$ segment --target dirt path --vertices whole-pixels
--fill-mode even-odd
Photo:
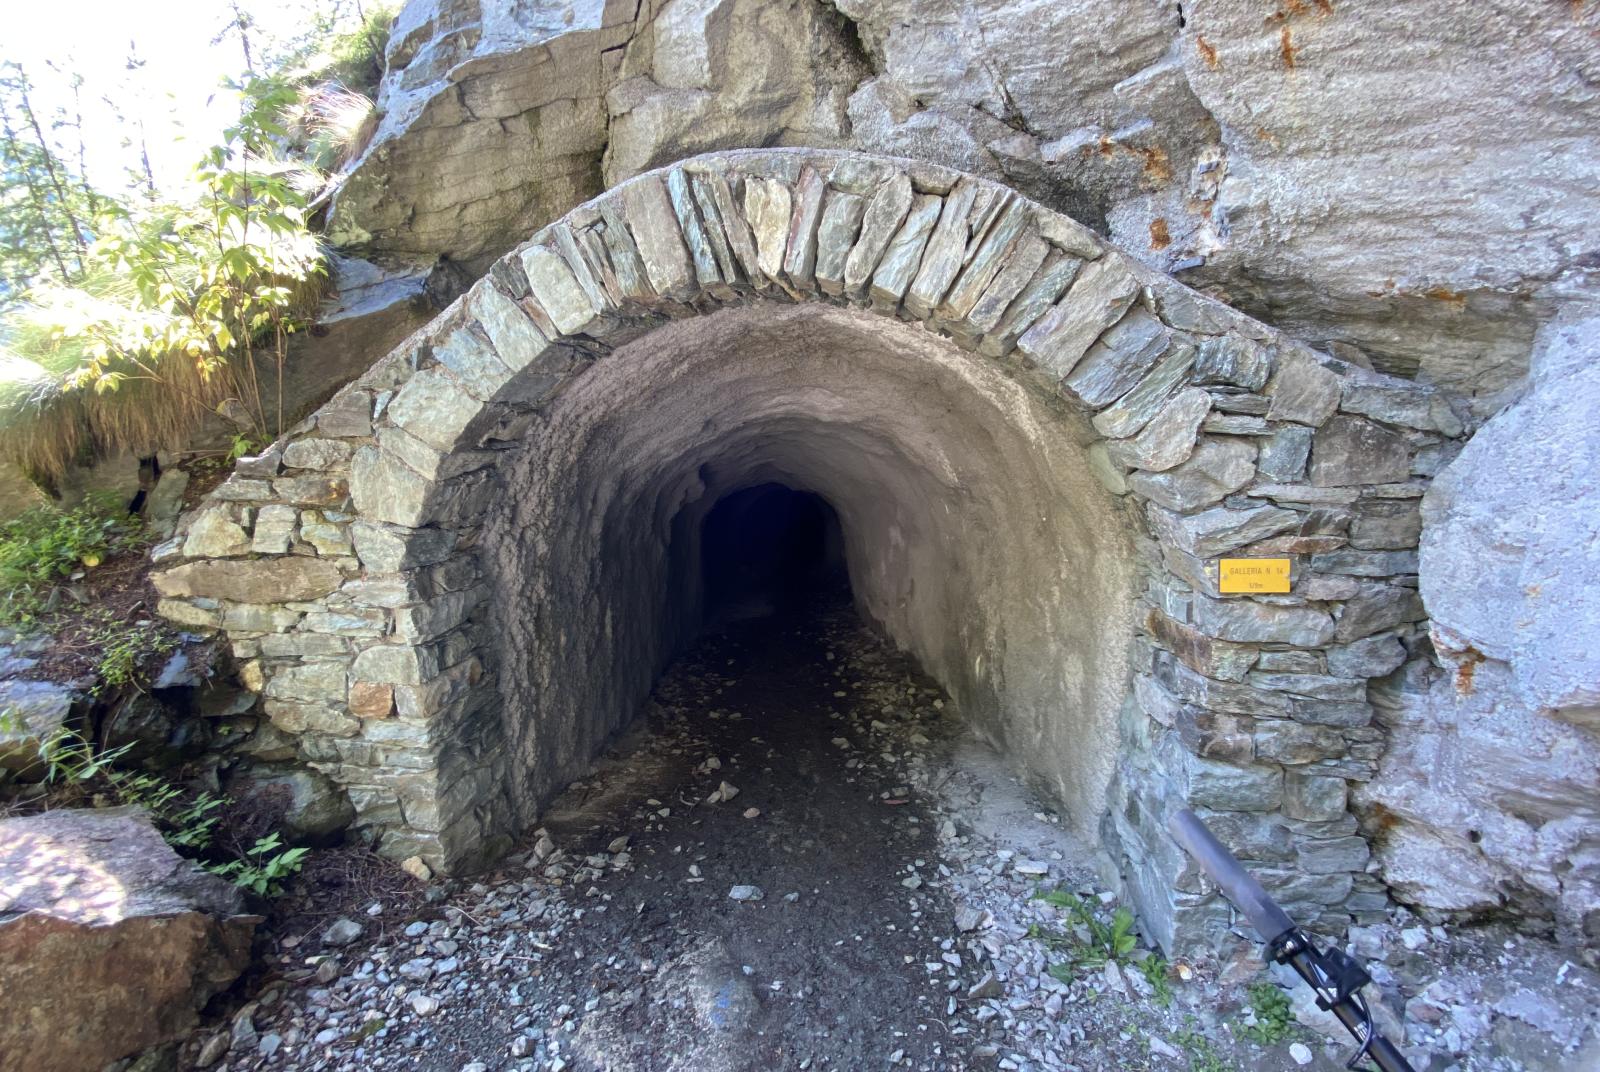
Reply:
[[[588,913],[565,932],[565,941],[608,951],[622,972],[556,958],[551,968],[566,985],[619,996],[577,1032],[577,1051],[600,1067],[629,1068],[719,1067],[724,1068],[852,1067],[872,1053],[886,1066],[895,1053],[929,1069],[963,1067],[952,1055],[948,1000],[956,966],[941,960],[940,938],[954,909],[917,875],[936,859],[933,823],[909,793],[896,763],[885,758],[846,713],[873,692],[883,724],[902,734],[939,730],[941,694],[907,660],[869,681],[855,680],[834,648],[849,619],[837,614],[819,620],[764,619],[705,640],[659,685],[650,718],[651,748],[614,762],[552,809],[546,824],[554,841],[582,857],[627,835],[629,864],[596,889],[607,911]],[[729,893],[741,886],[758,888],[760,900],[737,901]],[[629,984],[627,966],[654,964]],[[882,695],[891,684],[904,692],[892,705]]]
[[[637,728],[553,803],[542,826],[494,872],[425,890],[387,887],[369,907],[336,909],[271,935],[261,974],[177,1054],[177,1067],[236,1072],[419,1070],[426,1072],[729,1072],[814,1069],[1039,1072],[1263,1072],[1293,1067],[1332,1072],[1349,1052],[1341,1032],[1327,1040],[1263,1007],[1241,984],[1259,978],[1256,947],[1241,941],[1231,961],[1166,961],[1139,947],[1105,961],[1080,911],[1108,927],[1117,903],[1096,881],[1091,856],[983,744],[966,735],[942,693],[905,657],[891,652],[845,608],[806,617],[747,621],[705,638],[667,672]],[[1421,932],[1400,912],[1393,922],[1360,932],[1380,980],[1390,1034],[1466,1056],[1417,1067],[1482,1072],[1581,1068],[1598,1036],[1589,999],[1600,980],[1542,943],[1518,944],[1501,932]],[[1043,889],[1070,892],[1074,910],[1035,897]],[[1313,1024],[1318,1016],[1301,987],[1294,1013]],[[1446,1025],[1473,1014],[1483,1023],[1476,1036]]]

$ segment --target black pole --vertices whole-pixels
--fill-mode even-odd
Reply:
[[[1198,818],[1186,808],[1173,814],[1167,826],[1174,840],[1189,853],[1226,896],[1243,913],[1266,944],[1268,960],[1290,965],[1316,993],[1318,1006],[1332,1013],[1361,1046],[1347,1065],[1354,1069],[1363,1058],[1373,1061],[1382,1072],[1416,1072],[1401,1052],[1375,1029],[1369,1008],[1359,991],[1371,979],[1362,967],[1340,949],[1320,950]]]

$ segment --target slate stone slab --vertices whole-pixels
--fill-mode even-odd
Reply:
[[[1291,350],[1279,356],[1276,372],[1266,390],[1271,400],[1267,415],[1269,419],[1291,421],[1315,427],[1327,420],[1337,408],[1342,394],[1342,380],[1338,375],[1322,366],[1318,360],[1308,353],[1300,350]]]
[[[976,335],[992,331],[999,322],[1007,309],[1042,266],[1051,249],[1050,245],[1037,235],[1025,234],[1004,266],[966,316],[967,328]]]
[[[1021,200],[1008,195],[1000,201],[1004,208],[999,218],[984,236],[964,269],[936,311],[939,319],[957,321],[967,317],[993,281],[1006,266],[1014,248],[1031,222],[1032,213]]]
[[[1313,432],[1310,428],[1296,424],[1283,424],[1261,445],[1258,465],[1262,478],[1280,483],[1292,482],[1303,478],[1311,446]]]
[[[1017,348],[1040,367],[1059,379],[1065,379],[1103,332],[1122,318],[1138,294],[1138,281],[1115,257],[1107,256],[1089,263],[1077,277],[1064,297],[1018,339]]]
[[[1148,422],[1135,438],[1116,441],[1107,446],[1113,460],[1127,466],[1151,472],[1162,472],[1180,464],[1194,451],[1197,432],[1211,406],[1210,396],[1201,388],[1186,388],[1170,398]]]
[[[1251,443],[1238,440],[1205,440],[1185,462],[1169,470],[1158,473],[1139,471],[1128,476],[1128,484],[1132,490],[1169,509],[1182,513],[1187,513],[1215,503],[1248,484],[1255,476],[1255,447]]]
[[[656,294],[678,301],[686,301],[694,295],[696,277],[693,263],[678,226],[676,214],[664,182],[656,176],[647,176],[625,186],[621,194],[629,229],[647,278]]]
[[[1135,435],[1148,425],[1180,383],[1185,381],[1194,359],[1195,347],[1179,340],[1170,347],[1153,369],[1134,387],[1113,404],[1096,415],[1092,422],[1096,430],[1108,438],[1125,438]]]
[[[759,256],[752,231],[740,209],[729,182],[723,175],[716,173],[696,178],[697,188],[703,185],[715,207],[731,252],[737,260],[745,278],[753,284],[760,280]]]
[[[863,213],[860,235],[847,257],[844,276],[845,292],[856,297],[863,293],[891,242],[899,231],[913,205],[913,191],[910,177],[903,173],[897,173],[872,194]]]
[[[1197,595],[1194,601],[1194,626],[1208,635],[1224,640],[1249,643],[1279,643],[1302,647],[1320,647],[1334,638],[1335,622],[1328,612],[1314,607],[1270,604],[1247,598],[1212,599]]]
[[[1000,357],[1010,353],[1022,335],[1053,307],[1063,292],[1073,283],[1084,261],[1076,256],[1052,251],[1032,278],[1007,309],[997,326],[986,334],[980,342],[979,351],[983,356]]]
[[[789,222],[783,266],[784,273],[794,287],[800,290],[815,290],[814,270],[817,253],[817,229],[821,216],[826,184],[824,177],[808,165],[802,168],[794,192],[792,213]]]
[[[845,272],[848,258],[859,234],[867,203],[860,195],[835,191],[830,193],[818,227],[815,277],[819,288],[823,293],[833,296],[842,294],[845,287]]]
[[[914,200],[904,222],[884,252],[872,279],[870,295],[875,306],[890,308],[897,307],[916,272],[928,239],[942,210],[942,199],[935,195],[918,195]]]
[[[1087,406],[1098,409],[1110,404],[1128,392],[1151,369],[1170,344],[1171,336],[1164,324],[1141,308],[1135,307],[1121,320],[1103,333],[1063,382],[1064,389]]]
[[[1192,515],[1180,516],[1159,508],[1151,508],[1150,517],[1157,532],[1183,550],[1199,558],[1214,557],[1298,527],[1302,516],[1295,511],[1272,506],[1262,506],[1249,509],[1235,509],[1225,506],[1216,506]]]
[[[1311,483],[1322,486],[1343,486],[1398,482],[1407,479],[1411,470],[1412,448],[1403,435],[1363,418],[1341,414],[1330,418],[1317,430],[1313,442],[1309,472]]]
[[[668,172],[666,181],[670,199],[679,230],[693,265],[696,281],[702,289],[716,292],[723,289],[723,281],[711,244],[697,208],[688,177],[682,170],[676,168]]]
[[[1194,382],[1198,384],[1223,384],[1236,386],[1255,391],[1265,386],[1272,369],[1272,358],[1268,348],[1257,342],[1231,335],[1206,338],[1199,346],[1194,368]]]
[[[915,276],[905,295],[905,308],[909,314],[919,319],[928,319],[962,266],[967,247],[969,217],[980,189],[976,181],[963,177],[945,199],[939,218],[930,236]]]

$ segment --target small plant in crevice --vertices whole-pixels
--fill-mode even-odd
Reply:
[[[109,774],[112,765],[130,749],[131,745],[108,749],[98,749],[76,733],[64,729],[39,742],[38,755],[45,768],[45,784],[69,786],[91,783]],[[12,708],[0,712],[0,729],[25,732],[19,712]]]
[[[1254,1023],[1240,1026],[1237,1031],[1242,1037],[1262,1045],[1274,1045],[1283,1041],[1290,1035],[1293,1025],[1293,1014],[1291,1002],[1285,993],[1268,979],[1250,985],[1248,990]]]
[[[113,770],[106,774],[119,803],[142,806],[150,813],[164,839],[177,850],[198,853],[210,847],[218,820],[214,813],[226,803],[226,799],[207,792],[191,793],[157,775]]]
[[[1109,922],[1102,920],[1090,905],[1075,894],[1061,889],[1046,891],[1041,888],[1033,897],[1066,912],[1070,930],[1065,931],[1034,924],[1029,929],[1028,936],[1040,941],[1053,951],[1066,953],[1069,959],[1053,965],[1048,969],[1051,976],[1062,982],[1071,982],[1078,972],[1100,970],[1107,962],[1128,963],[1137,947],[1133,915],[1129,909],[1119,906],[1113,913]]]
[[[1165,1009],[1170,1007],[1174,996],[1170,975],[1170,965],[1166,959],[1160,955],[1154,953],[1137,962],[1136,966],[1151,989],[1151,1000],[1159,1007]]]
[[[1198,1031],[1191,1017],[1186,1029],[1175,1034],[1174,1040],[1179,1049],[1187,1054],[1189,1072],[1232,1072],[1231,1068],[1219,1055],[1211,1041]]]
[[[104,625],[93,633],[89,639],[99,648],[95,669],[99,682],[92,691],[97,694],[137,684],[143,664],[158,655],[170,653],[178,647],[178,638],[157,625],[136,623],[132,625]]]

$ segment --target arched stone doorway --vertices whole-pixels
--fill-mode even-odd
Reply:
[[[996,185],[938,167],[853,154],[790,150],[714,154],[632,180],[537,233],[440,317],[212,494],[157,581],[175,620],[226,630],[274,721],[306,758],[348,787],[361,823],[387,852],[457,869],[492,857],[625,721],[697,621],[697,523],[725,493],[771,481],[821,495],[839,515],[860,607],[947,687],[968,716],[1105,848],[1158,940],[1227,917],[1161,831],[1166,813],[1183,802],[1210,812],[1293,909],[1311,918],[1382,896],[1345,805],[1348,781],[1370,777],[1384,740],[1367,699],[1367,678],[1393,670],[1394,627],[1420,618],[1411,516],[1432,461],[1461,427],[1442,397],[1329,359],[1137,265],[1079,226]],[[1294,587],[1285,596],[1221,596],[1214,561],[1222,555],[1291,557]]]

